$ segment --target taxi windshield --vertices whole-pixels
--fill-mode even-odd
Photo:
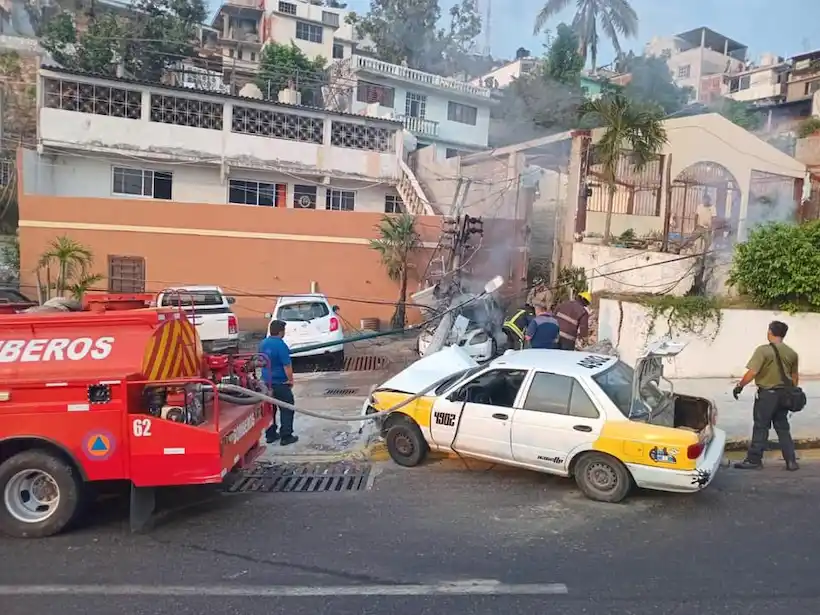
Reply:
[[[615,405],[625,417],[630,418],[630,414],[632,399],[632,390],[634,374],[634,369],[622,361],[617,361],[613,366],[591,377]]]

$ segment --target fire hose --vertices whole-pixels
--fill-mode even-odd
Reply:
[[[343,417],[300,408],[290,403],[279,400],[267,394],[230,384],[221,384],[217,385],[220,400],[239,405],[251,405],[261,402],[265,402],[316,418],[340,422],[364,422],[379,419],[405,406],[422,397],[439,386],[445,380],[441,380],[403,400],[399,403],[387,409],[370,414],[351,417]]]

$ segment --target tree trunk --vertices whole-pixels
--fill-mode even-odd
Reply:
[[[605,220],[604,235],[602,243],[604,245],[609,245],[611,237],[611,227],[616,189],[614,185],[608,188],[608,195],[606,216]]]
[[[399,328],[404,328],[406,323],[406,301],[408,277],[406,262],[402,269],[400,280],[400,297],[394,317],[394,327]]]

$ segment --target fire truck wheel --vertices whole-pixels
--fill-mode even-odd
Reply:
[[[13,456],[0,465],[0,531],[14,537],[23,538],[40,538],[59,533],[73,520],[82,502],[82,481],[75,469],[57,456],[42,450],[28,450]]]
[[[394,462],[405,467],[413,467],[419,465],[426,457],[428,450],[428,445],[419,427],[413,422],[409,420],[402,420],[389,428],[385,437],[388,453]]]

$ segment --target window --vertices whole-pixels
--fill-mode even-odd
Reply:
[[[286,192],[287,188],[286,184],[276,184],[252,181],[230,179],[229,184],[229,203],[251,205],[285,207]]]
[[[303,322],[325,317],[330,314],[328,306],[322,302],[299,302],[282,305],[278,310],[276,315],[277,319],[287,322]]]
[[[360,124],[332,121],[331,126],[331,145],[334,146],[382,152],[395,152],[395,130]]]
[[[427,96],[410,92],[408,92],[406,96],[405,115],[410,117],[421,118],[425,118],[426,108]]]
[[[233,49],[229,49],[228,52],[228,54],[230,58],[234,58],[235,56],[235,50]]]
[[[114,293],[145,293],[145,288],[146,277],[145,270],[145,259],[141,257],[125,256],[108,256],[108,291]]]
[[[387,194],[385,197],[385,213],[402,213],[404,210],[402,198],[397,195]]]
[[[678,66],[677,78],[684,79],[689,78],[691,73],[691,65],[684,65],[679,67]]]
[[[129,90],[60,79],[45,78],[44,83],[44,106],[49,108],[128,119],[140,119],[142,115],[142,93],[138,90]]]
[[[739,80],[739,89],[742,90],[749,89],[750,87],[751,76],[747,75],[742,77]]]
[[[805,84],[805,95],[812,95],[820,89],[820,81],[812,81]]]
[[[336,28],[340,27],[339,26],[339,14],[328,11],[322,11],[322,22],[326,25]]]
[[[290,2],[286,2],[280,1],[278,4],[278,9],[280,12],[292,15],[297,15],[297,9],[296,5]]]
[[[323,39],[323,29],[321,26],[304,22],[297,22],[296,27],[296,38],[299,39],[315,43],[322,43]]]
[[[477,108],[470,106],[452,102],[448,102],[448,120],[471,125],[476,125],[477,121]]]
[[[624,416],[629,417],[631,407],[634,372],[633,368],[620,361],[612,367],[600,373],[593,376],[593,379]]]
[[[334,42],[332,49],[332,55],[333,59],[344,59],[344,45],[338,42]]]
[[[460,155],[460,151],[456,149],[452,148],[446,148],[445,153],[445,158],[449,159]]]
[[[256,60],[256,53],[254,52],[250,52],[249,55],[249,59],[251,62],[255,62]]]
[[[183,126],[216,130],[223,130],[223,104],[191,98],[151,94],[150,121]]]
[[[350,211],[354,211],[355,196],[355,192],[351,191],[333,190],[329,188],[326,192],[326,209],[329,210]]]
[[[525,370],[515,370],[497,369],[486,372],[463,386],[452,395],[450,399],[474,403],[509,408],[513,407],[519,390],[527,373]]]
[[[172,173],[120,167],[113,167],[113,194],[141,196],[170,200],[172,196]]]
[[[293,207],[300,209],[316,209],[317,195],[317,187],[308,185],[294,185],[293,203]]]
[[[369,104],[378,103],[382,106],[390,108],[394,107],[395,92],[394,88],[362,81],[359,81],[357,85],[357,101]]]
[[[523,406],[527,410],[572,416],[580,418],[598,418],[599,412],[582,387],[574,378],[543,372],[537,372],[534,377]]]
[[[232,132],[260,136],[319,144],[323,144],[324,120],[313,117],[278,112],[257,108],[234,105],[232,116]]]

